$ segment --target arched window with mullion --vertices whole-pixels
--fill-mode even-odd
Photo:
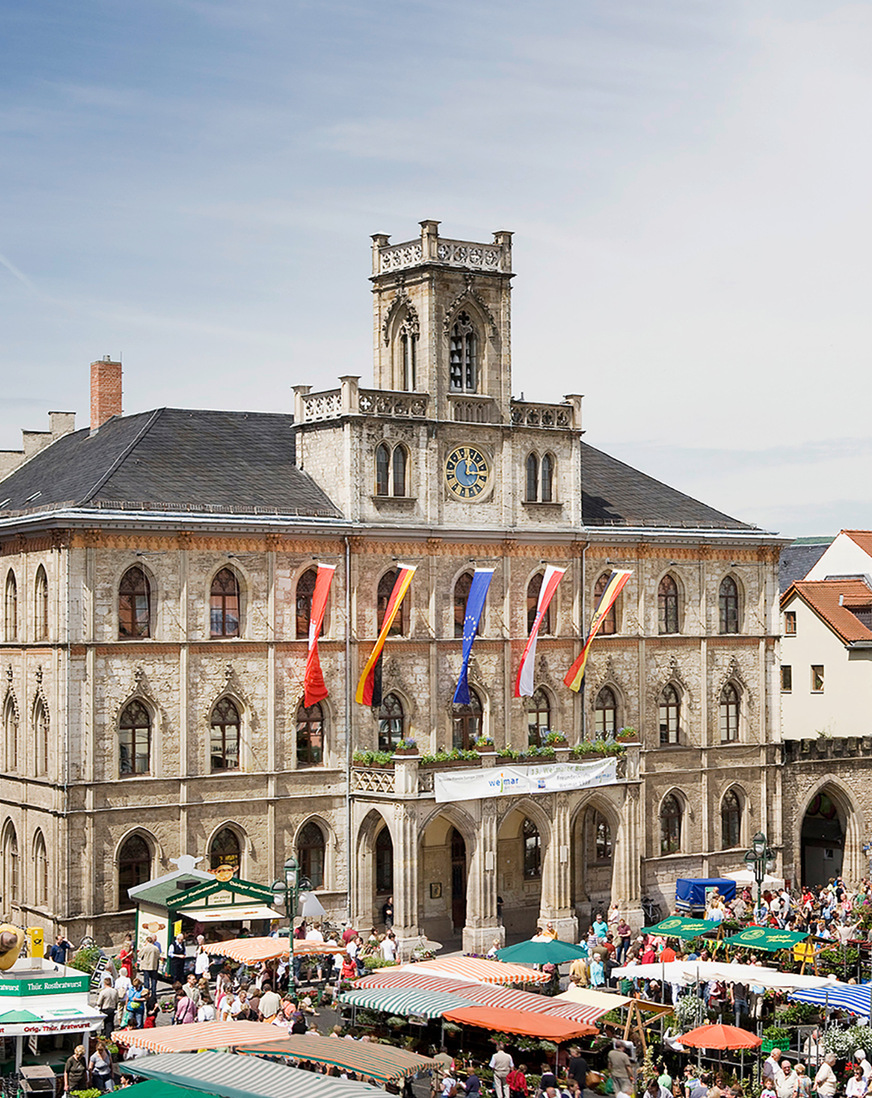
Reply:
[[[233,570],[225,567],[216,574],[212,581],[210,595],[210,631],[213,638],[240,636],[240,594],[238,578]]]
[[[296,718],[296,748],[298,768],[323,765],[324,759],[325,735],[323,710],[319,703],[307,708],[300,704]]]
[[[126,839],[119,850],[117,862],[119,905],[124,907],[128,901],[128,890],[151,879],[152,851],[147,841],[140,834],[133,834]]]
[[[742,806],[737,793],[733,790],[729,790],[724,796],[721,805],[721,844],[723,849],[730,849],[741,845]]]
[[[675,634],[679,632],[679,593],[677,584],[674,578],[667,574],[660,582],[658,590],[658,630],[660,634]]]
[[[528,741],[528,746],[542,746],[543,740],[546,735],[551,729],[551,715],[549,698],[544,689],[539,686],[531,696],[525,699],[525,707],[527,715]]]
[[[219,700],[213,709],[210,720],[210,758],[212,771],[237,770],[240,764],[240,717],[239,710],[231,699],[225,697]]]
[[[315,821],[309,821],[300,831],[297,842],[297,851],[301,877],[307,878],[312,888],[316,890],[324,887],[326,842],[323,832]]]
[[[7,573],[5,588],[5,612],[4,637],[7,642],[18,640],[18,613],[17,582],[14,570],[10,569]]]
[[[404,736],[404,713],[402,704],[398,696],[393,693],[388,693],[383,699],[378,712],[378,751],[392,751]]]
[[[680,699],[677,689],[670,683],[664,689],[661,694],[659,706],[659,733],[660,745],[672,745],[680,743]]]
[[[17,836],[14,826],[10,822],[6,829],[4,837],[4,889],[3,900],[6,910],[21,899],[20,894],[20,860]]]
[[[151,637],[151,595],[150,584],[142,568],[135,565],[126,571],[119,586],[119,639]]]
[[[478,387],[477,343],[476,331],[470,317],[466,312],[461,312],[451,329],[449,344],[449,378],[450,390],[456,392],[476,392]]]
[[[527,633],[532,630],[537,615],[538,601],[544,577],[542,573],[538,573],[530,579],[527,591]],[[539,629],[539,635],[552,635],[554,619],[553,617],[555,593],[542,619]]]
[[[677,797],[673,794],[669,794],[662,803],[659,816],[660,824],[660,855],[676,854],[681,848],[682,809]]]
[[[295,609],[296,613],[295,634],[298,639],[308,639],[313,599],[317,578],[317,569],[309,568],[298,578],[296,588]],[[329,599],[319,635],[324,636],[326,628],[327,616],[329,610]]]
[[[210,869],[214,870],[224,866],[232,867],[238,877],[241,866],[241,845],[239,837],[235,830],[230,827],[224,827],[219,830],[210,843],[209,849]]]
[[[470,688],[470,705],[461,705],[457,704],[453,706],[453,746],[464,751],[472,748],[475,742],[483,733],[483,709],[480,697],[474,689]]]
[[[598,631],[600,635],[614,635],[617,631],[617,623],[616,600],[603,617]],[[594,606],[596,606],[607,588],[612,572],[603,572],[597,579],[594,589]]]
[[[391,570],[383,575],[379,581],[377,592],[377,628],[380,633],[383,625],[392,593],[399,573],[395,570]],[[389,631],[389,636],[402,636],[406,634],[408,622],[407,618],[409,593],[407,593],[400,606]]]
[[[617,703],[615,693],[611,688],[606,686],[601,689],[596,696],[594,713],[595,721],[595,730],[597,739],[606,739],[615,736],[617,724]]]
[[[35,743],[34,761],[35,765],[35,774],[40,777],[46,774],[48,765],[49,749],[48,740],[49,724],[46,706],[42,698],[38,698],[33,708],[33,727]]]
[[[119,773],[123,777],[147,774],[151,771],[150,760],[152,720],[149,710],[139,700],[134,700],[125,707],[119,720]]]
[[[737,634],[739,630],[739,594],[737,582],[732,576],[727,576],[722,580],[719,590],[719,630],[721,634]]]
[[[739,737],[739,695],[734,683],[727,683],[722,690],[719,701],[719,727],[721,743],[729,743],[736,742]]]

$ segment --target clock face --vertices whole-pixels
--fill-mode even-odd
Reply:
[[[470,446],[458,446],[450,451],[445,461],[445,476],[447,486],[452,495],[461,500],[474,500],[482,495],[489,483],[490,469],[487,459],[478,448]]]

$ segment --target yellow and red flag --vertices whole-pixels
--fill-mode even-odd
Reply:
[[[590,646],[600,627],[606,615],[613,605],[632,573],[627,570],[614,570],[594,611],[589,632],[580,655],[570,668],[564,679],[565,685],[575,692],[579,692],[583,679]]]
[[[308,649],[304,678],[304,706],[307,708],[325,699],[328,693],[321,669],[318,648],[318,638],[320,634],[330,589],[336,565],[318,563],[316,581],[312,596],[309,618]]]
[[[416,566],[399,564],[397,577],[387,605],[381,630],[364,668],[357,686],[355,697],[358,704],[369,706],[373,704],[373,696],[376,665],[393,624],[416,570]]]

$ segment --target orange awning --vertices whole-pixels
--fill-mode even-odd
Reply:
[[[113,1031],[112,1038],[116,1043],[144,1048],[154,1052],[195,1052],[202,1050],[233,1048],[240,1046],[250,1047],[277,1041],[277,1027],[266,1023],[242,1021],[234,1022],[213,1021],[172,1026],[163,1026],[146,1029],[129,1029]]]
[[[454,977],[480,983],[509,984],[546,982],[551,979],[551,975],[524,965],[463,956],[458,957],[437,958],[403,967],[407,969],[439,976]]]
[[[294,939],[293,950],[295,956],[304,955],[324,955],[334,953],[339,953],[343,954],[347,952],[347,945],[334,942],[320,942],[308,940],[302,940]]]
[[[238,962],[251,965],[288,955],[289,949],[287,939],[268,937],[235,938],[224,942],[207,943],[205,947],[208,953],[227,957]]]
[[[559,1043],[571,1039],[598,1033],[596,1027],[562,1018],[524,1011],[478,1006],[471,1006],[446,1011],[443,1017],[454,1022],[488,1029],[494,1032],[504,1032],[529,1036],[553,1041]]]

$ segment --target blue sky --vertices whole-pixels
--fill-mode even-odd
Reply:
[[[152,0],[148,4],[6,0],[0,42],[0,447],[17,447],[20,428],[43,429],[48,409],[77,410],[82,426],[88,419],[88,363],[105,354],[124,356],[126,412],[167,405],[291,410],[291,384],[330,387],[340,373],[370,374],[369,234],[382,231],[408,240],[422,218],[439,218],[446,236],[485,240],[499,227],[515,230],[514,391],[547,400],[583,391],[587,440],[731,513],[793,536],[872,526],[872,489],[858,471],[872,445],[861,409],[870,405],[870,121],[872,5],[802,1],[544,0],[536,4],[415,0],[345,3],[286,0]]]

